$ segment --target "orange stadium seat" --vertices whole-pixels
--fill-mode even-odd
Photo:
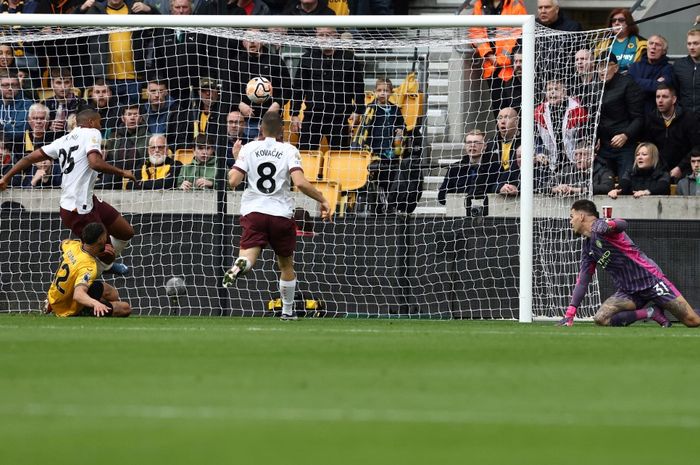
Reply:
[[[194,156],[194,150],[190,149],[179,149],[175,151],[174,159],[180,162],[184,165],[188,165],[188,164],[192,163]]]
[[[345,211],[349,192],[358,190],[367,184],[369,173],[368,168],[371,161],[371,155],[369,151],[353,150],[328,150],[324,159],[324,179],[331,181],[337,181],[341,190],[340,207],[340,215],[343,216]]]
[[[314,181],[321,177],[321,170],[323,159],[323,153],[317,150],[315,151],[300,151],[302,168],[304,171],[305,177],[310,181]]]

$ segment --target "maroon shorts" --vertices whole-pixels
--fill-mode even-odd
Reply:
[[[93,196],[93,207],[91,211],[85,214],[80,214],[76,211],[70,211],[60,208],[60,216],[63,222],[76,236],[80,237],[83,229],[87,224],[95,222],[102,223],[106,228],[114,223],[120,215],[119,212],[106,202],[100,201],[97,197]]]
[[[262,213],[253,212],[241,217],[240,222],[243,230],[240,243],[240,249],[249,249],[255,247],[259,247],[264,248],[268,243],[278,256],[286,257],[290,257],[294,254],[296,239],[296,224],[293,219],[269,215]]]

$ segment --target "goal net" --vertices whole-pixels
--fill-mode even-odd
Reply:
[[[280,111],[285,121],[284,140],[299,147],[305,175],[329,199],[336,212],[333,223],[321,222],[317,203],[294,191],[297,241],[294,259],[298,276],[296,311],[309,316],[390,316],[420,318],[517,318],[520,292],[520,136],[523,83],[534,82],[535,94],[532,265],[532,314],[536,317],[558,317],[566,306],[578,271],[580,243],[568,229],[568,208],[575,199],[592,196],[592,157],[602,87],[596,70],[608,57],[592,55],[596,45],[611,36],[609,31],[566,33],[537,28],[535,75],[523,75],[521,29],[510,27],[391,27],[391,17],[382,28],[333,27],[305,28],[296,23],[270,28],[195,27],[193,21],[159,23],[154,15],[151,27],[5,26],[0,41],[5,67],[0,69],[3,103],[3,172],[21,157],[69,131],[76,113],[90,105],[102,114],[103,153],[107,162],[134,172],[137,183],[102,174],[94,193],[117,209],[133,226],[137,234],[119,259],[130,268],[126,277],[103,276],[140,315],[273,315],[278,309],[279,279],[273,253],[266,248],[254,270],[225,289],[221,279],[239,252],[241,191],[227,188],[227,174],[234,162],[233,142],[258,139],[260,119],[266,110]],[[38,310],[60,262],[60,242],[72,236],[59,217],[61,164],[37,166],[13,178],[11,187],[0,194],[0,312]],[[579,315],[587,316],[600,300],[595,282]]]

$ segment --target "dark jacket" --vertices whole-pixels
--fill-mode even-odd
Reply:
[[[335,15],[335,12],[327,6],[326,0],[319,0],[318,4],[316,9],[310,12],[306,12],[302,10],[298,2],[289,2],[286,6],[283,13],[285,15],[298,15],[302,16],[323,15]]]
[[[552,183],[552,187],[563,184],[578,188],[582,188],[584,193],[588,193],[590,177],[589,170],[579,171],[574,163],[568,163],[563,171],[559,172],[555,175]],[[596,159],[593,162],[592,185],[593,195],[605,195],[613,189],[615,184],[613,172],[603,163]]]
[[[688,110],[693,111],[696,115],[700,115],[700,64],[694,62],[690,55],[674,62],[673,69],[675,80],[678,87],[678,103]]]
[[[597,135],[600,140],[602,147],[608,147],[613,136],[624,132],[628,139],[624,147],[635,147],[644,125],[644,102],[641,90],[631,77],[616,73],[611,80],[605,83]]]
[[[264,46],[260,55],[246,53],[243,49],[236,63],[230,66],[238,71],[237,75],[231,82],[231,91],[234,96],[239,96],[239,99],[232,102],[236,106],[240,101],[255,108],[255,115],[261,117],[273,102],[277,102],[281,107],[292,98],[293,94],[292,82],[286,65],[279,54],[270,53]],[[250,101],[246,94],[247,83],[253,78],[259,76],[269,79],[273,88],[272,98],[260,104],[256,104]]]
[[[624,195],[631,195],[634,191],[649,190],[652,195],[670,195],[670,176],[667,171],[660,167],[655,168],[647,170],[637,170],[634,168],[623,175],[620,179],[620,186]]]
[[[688,175],[679,181],[677,185],[676,195],[685,196],[693,196],[700,195],[700,190],[697,183],[695,175]]]
[[[509,154],[509,162],[507,168],[502,165],[502,145],[504,142],[499,132],[496,136],[488,141],[485,148],[485,158],[491,162],[496,163],[499,167],[499,171],[506,171],[516,166],[517,166],[516,159],[516,149],[521,145],[520,134],[516,135],[512,142]]]
[[[536,164],[533,168],[533,192],[537,194],[549,193],[551,191],[552,177],[551,171]],[[502,187],[506,184],[510,184],[516,186],[520,192],[521,171],[520,167],[516,162],[509,170],[501,171],[498,175],[494,192],[499,193]]]
[[[94,78],[107,78],[107,70],[111,60],[110,53],[109,38],[109,34],[102,34],[88,37],[88,48],[90,64],[92,68],[92,74]],[[151,40],[152,30],[146,29],[132,32],[132,47],[135,73],[139,74],[145,72],[145,51],[148,47],[144,44]],[[81,12],[79,8],[75,10],[75,13],[84,14],[106,14],[106,4],[96,2],[85,12]],[[139,14],[133,12],[131,8],[134,2],[129,0],[124,2],[127,6],[129,14]],[[160,14],[156,8],[151,5],[151,12],[141,14],[151,14],[156,15]]]
[[[362,114],[364,110],[364,85],[363,64],[361,60],[355,58],[352,52],[345,50],[336,50],[332,56],[328,57],[322,54],[320,49],[314,48],[307,52],[302,58],[292,104],[291,114],[295,117],[299,114],[302,102],[306,103],[305,115],[315,121],[327,121],[333,118],[345,120],[350,113]]]
[[[482,162],[477,164],[471,164],[468,156],[463,157],[459,162],[450,166],[439,189],[438,196],[438,202],[444,206],[446,202],[446,195],[449,193],[458,193],[477,198],[482,198],[488,193],[495,192],[495,182],[497,178],[498,165],[494,163],[489,162],[485,153],[482,158]]]
[[[655,107],[655,98],[656,90],[659,84],[658,78],[664,77],[664,83],[668,85],[673,86],[674,81],[673,68],[668,59],[667,56],[663,56],[658,62],[653,64],[649,63],[646,54],[639,61],[631,64],[628,69],[628,76],[632,77],[637,84],[644,92],[645,112],[652,111]]]
[[[561,10],[560,10],[556,21],[550,25],[545,26],[551,29],[562,31],[574,32],[581,31],[582,27],[580,23],[574,20],[570,19],[565,16]],[[539,24],[543,24],[537,18],[536,21]]]
[[[654,143],[659,150],[659,156],[664,168],[668,171],[678,166],[686,175],[690,172],[690,160],[689,153],[692,148],[700,144],[700,123],[694,114],[679,106],[676,106],[676,116],[668,127],[666,127],[663,117],[658,110],[648,113],[645,122],[644,139]]]

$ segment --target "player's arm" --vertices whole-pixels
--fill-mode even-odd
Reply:
[[[291,172],[291,178],[295,186],[303,193],[320,203],[321,215],[323,219],[331,221],[332,219],[332,214],[329,202],[325,198],[322,193],[311,184],[305,177],[302,170],[298,169]]]
[[[615,219],[602,219],[596,220],[593,224],[591,228],[592,232],[604,235],[621,233],[627,229],[627,222],[623,219],[617,218]]]
[[[52,159],[44,153],[40,148],[21,158],[0,180],[0,191],[5,189],[9,184],[12,177],[18,173],[22,172],[33,165],[35,163],[45,160]]]
[[[593,274],[595,271],[595,262],[587,258],[582,261],[581,268],[568,306],[566,312],[566,318],[572,318],[575,316],[576,312],[587,292],[587,289],[592,279]]]
[[[245,172],[235,166],[228,172],[228,182],[231,189],[234,189],[240,185],[243,181],[245,177]]]
[[[103,173],[116,175],[136,182],[136,178],[130,170],[124,170],[114,166],[106,162],[98,151],[94,150],[88,154],[88,162],[91,169]]]
[[[108,313],[110,309],[108,306],[99,301],[92,298],[88,294],[88,288],[85,284],[80,284],[75,287],[73,295],[74,300],[80,304],[85,307],[92,308],[95,316],[99,317],[104,315]]]

